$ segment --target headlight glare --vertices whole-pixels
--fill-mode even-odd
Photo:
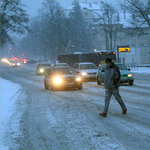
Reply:
[[[44,71],[44,69],[40,69],[40,72],[43,73]]]
[[[75,81],[81,81],[81,78],[79,77],[75,79],[77,80]]]
[[[128,74],[128,77],[132,77],[134,75],[132,74]]]
[[[86,76],[88,74],[86,72],[82,72],[82,76]]]
[[[54,81],[56,84],[60,84],[62,81],[62,79],[58,77],[57,76],[54,80]]]

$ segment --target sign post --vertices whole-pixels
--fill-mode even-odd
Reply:
[[[117,46],[117,63],[121,62],[119,60],[119,53],[122,52],[130,52],[130,47],[128,46]]]

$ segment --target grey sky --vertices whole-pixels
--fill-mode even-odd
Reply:
[[[24,4],[28,7],[25,8],[30,16],[32,17],[36,15],[38,11],[38,9],[42,6],[42,2],[45,0],[21,0],[23,4]],[[72,2],[72,0],[56,0],[62,5],[60,6],[66,7],[70,6]]]
[[[27,6],[26,9],[28,13],[31,17],[33,17],[37,14],[38,10],[42,5],[42,2],[45,0],[21,0],[22,2],[23,3]],[[74,0],[57,0],[61,5],[62,6],[65,8],[66,7],[70,6],[73,1]],[[93,2],[97,1],[98,2],[102,1],[106,1],[110,3],[113,3],[119,0],[79,0],[77,1],[84,2]],[[122,1],[124,0],[120,0],[118,1]]]

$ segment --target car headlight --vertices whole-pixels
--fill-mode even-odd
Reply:
[[[20,66],[20,63],[17,63],[18,66]]]
[[[132,74],[128,74],[128,77],[132,77],[134,75]]]
[[[44,71],[44,69],[40,69],[40,72],[43,73]]]
[[[15,66],[15,63],[13,63],[13,66]]]
[[[79,77],[75,79],[77,80],[75,81],[81,81],[81,78]]]
[[[58,77],[57,77],[55,78],[54,79],[54,83],[59,84],[62,82],[62,79]]]
[[[86,76],[88,74],[86,72],[82,72],[82,76]]]

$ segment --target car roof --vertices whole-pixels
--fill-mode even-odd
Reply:
[[[50,65],[50,63],[40,63],[37,65]]]
[[[53,69],[57,68],[58,69],[71,68],[70,66],[53,66]]]
[[[81,62],[79,63],[74,63],[77,64],[95,64],[91,62]]]

